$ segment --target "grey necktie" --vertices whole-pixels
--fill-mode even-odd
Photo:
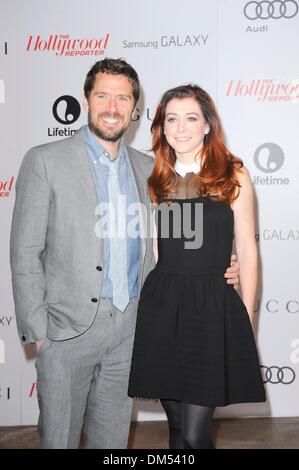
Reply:
[[[110,213],[110,263],[109,278],[111,279],[113,291],[113,303],[120,311],[124,312],[129,302],[128,278],[127,271],[127,253],[126,222],[126,203],[125,196],[121,195],[118,176],[119,158],[117,161],[109,162],[108,168],[109,168],[108,186],[109,196],[109,200],[115,213]],[[111,227],[114,227],[114,232],[111,233]]]

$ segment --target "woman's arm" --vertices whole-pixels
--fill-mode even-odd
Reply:
[[[156,264],[158,261],[158,245],[157,234],[157,230],[155,222],[154,223],[153,243],[153,249],[154,257]]]
[[[156,219],[155,215],[156,207],[157,206],[153,205],[154,209],[152,213],[152,233],[153,241],[152,239],[153,245],[153,251],[154,257],[156,264],[158,261],[158,241],[157,232]]]
[[[238,171],[238,178],[241,185],[239,197],[232,203],[232,208],[234,212],[235,228],[235,241],[236,251],[240,267],[240,279],[243,301],[246,306],[251,322],[253,321],[255,299],[257,286],[258,270],[258,255],[255,234],[255,220],[254,197],[253,187],[249,173],[247,169],[244,167]]]

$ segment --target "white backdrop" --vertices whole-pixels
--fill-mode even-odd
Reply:
[[[106,57],[123,57],[137,69],[142,85],[142,96],[138,104],[137,119],[131,123],[127,141],[144,152],[150,147],[150,126],[156,105],[163,92],[173,86],[189,82],[197,83],[209,92],[216,101],[230,149],[243,159],[252,176],[256,193],[259,227],[257,235],[262,261],[262,284],[256,308],[259,320],[257,338],[268,397],[267,403],[234,405],[217,410],[217,416],[299,416],[299,295],[298,291],[299,191],[298,127],[299,117],[299,1],[193,0],[108,0],[42,0],[0,0],[0,115],[1,119],[0,200],[1,220],[0,243],[1,250],[0,307],[0,425],[36,424],[38,411],[36,396],[34,359],[24,353],[17,336],[9,268],[9,238],[15,181],[23,155],[30,147],[67,136],[87,121],[82,106],[82,89],[86,73],[96,60]],[[132,419],[145,420],[164,419],[160,406],[154,402],[136,401]]]

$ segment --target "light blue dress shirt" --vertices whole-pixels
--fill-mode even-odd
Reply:
[[[133,179],[129,165],[126,149],[122,138],[120,142],[118,154],[115,159],[111,160],[108,153],[86,125],[84,129],[85,146],[90,160],[93,171],[93,175],[97,192],[98,201],[102,203],[109,203],[108,190],[108,185],[107,185],[109,169],[107,165],[113,165],[118,159],[118,169],[119,185],[121,190],[121,194],[126,196],[127,208],[130,204],[139,202],[133,183]],[[138,281],[139,273],[141,252],[140,247],[140,238],[138,234],[137,238],[133,238],[127,237],[127,268],[129,295],[129,299],[138,296],[139,292],[139,285]],[[103,252],[104,256],[103,269],[103,279],[100,298],[112,298],[112,284],[109,276],[110,242],[108,237],[103,237]],[[136,215],[127,215],[127,226]],[[137,232],[139,232],[139,222],[136,226]]]

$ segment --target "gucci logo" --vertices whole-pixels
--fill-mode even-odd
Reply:
[[[264,377],[263,378],[263,382],[266,383],[277,384],[279,383],[287,385],[292,383],[293,382],[294,382],[296,376],[295,372],[292,368],[285,366],[284,367],[272,366],[271,367],[261,366],[262,373]]]
[[[277,19],[284,18],[288,19],[292,18],[296,16],[299,8],[297,2],[294,0],[288,0],[284,1],[278,0],[271,1],[261,1],[259,2],[255,1],[251,1],[245,4],[243,11],[246,18],[250,20],[255,20],[259,18],[263,20],[271,19]]]

